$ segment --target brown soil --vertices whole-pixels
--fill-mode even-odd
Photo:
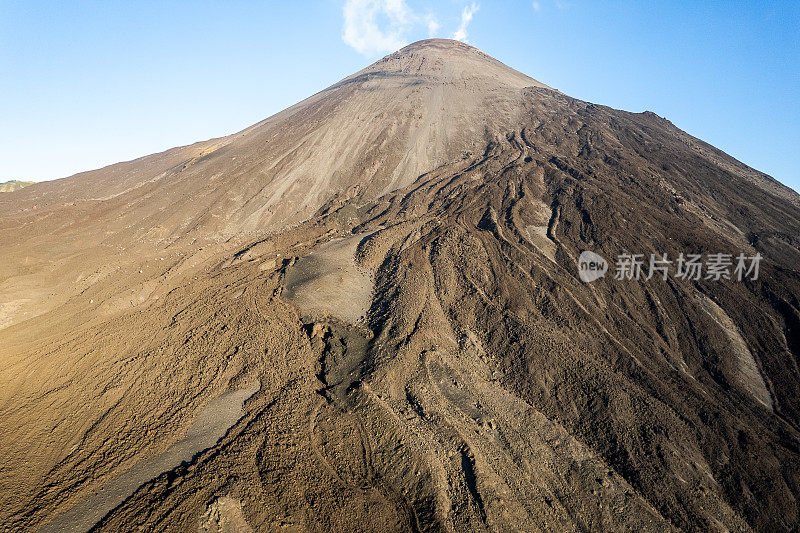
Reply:
[[[256,531],[477,531],[674,530],[791,531],[800,527],[800,199],[786,187],[681,131],[653,113],[630,113],[575,100],[511,69],[460,42],[435,40],[416,43],[244,132],[0,196],[0,522],[8,531],[36,531],[117,477],[174,447],[213,398],[257,380],[262,384],[222,439],[190,461],[148,480],[93,528],[97,531],[221,531],[233,524]],[[615,281],[611,275],[588,285],[578,279],[576,258],[585,249],[612,259],[619,253],[762,253],[761,275],[757,281]]]

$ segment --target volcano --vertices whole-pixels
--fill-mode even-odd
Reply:
[[[238,133],[0,195],[0,522],[7,531],[663,531],[668,530],[795,531],[800,525],[800,195],[650,112],[632,113],[574,99],[458,41],[427,40],[408,45],[341,82]],[[687,257],[717,258],[700,276],[679,275]],[[642,259],[643,276],[624,274],[622,258]],[[654,260],[668,269],[647,273]]]

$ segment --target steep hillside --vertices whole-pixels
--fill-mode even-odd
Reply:
[[[26,189],[0,201],[0,439],[0,522],[10,530],[62,529],[76,524],[68,512],[100,494],[109,510],[95,531],[214,531],[227,521],[244,530],[406,531],[669,530],[792,531],[800,526],[800,198],[778,182],[677,129],[653,113],[631,113],[572,99],[457,41],[430,40],[412,44],[324,91],[242,132]],[[618,254],[720,254],[762,255],[759,278],[616,280],[613,272]],[[219,443],[191,448],[197,424],[233,390],[244,403]],[[611,273],[592,283],[581,282],[577,258],[585,249],[609,258]],[[114,501],[112,486],[163,463],[163,473]],[[198,452],[183,464],[168,463],[177,445]]]

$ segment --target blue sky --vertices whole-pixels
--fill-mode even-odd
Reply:
[[[82,1],[58,2],[0,0],[0,180],[57,178],[180,145],[236,132],[338,81],[403,44],[431,36],[461,38],[515,68],[574,97],[632,111],[651,110],[672,120],[677,126],[800,191],[800,2],[661,2],[553,0],[490,2],[391,0],[324,0],[305,3],[236,1]]]

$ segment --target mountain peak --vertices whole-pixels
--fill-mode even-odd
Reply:
[[[412,43],[385,57],[356,74],[358,76],[370,73],[382,73],[386,75],[403,75],[426,78],[435,81],[461,83],[468,81],[472,83],[479,79],[492,80],[492,85],[498,85],[519,88],[532,86],[550,89],[550,87],[508,66],[471,45],[456,40],[436,38],[422,40]]]
[[[469,51],[476,51],[480,52],[478,49],[462,41],[442,38],[430,38],[417,41],[407,45],[396,52],[399,53],[405,53],[417,50],[431,49]]]
[[[0,519],[4,531],[220,530],[225,522],[238,531],[286,528],[320,531],[379,530],[667,530],[800,531],[800,339],[800,210],[795,193],[652,114],[625,112],[568,98],[464,43],[439,39],[416,42],[242,132],[0,195]],[[585,252],[591,253],[600,277],[585,278]]]

